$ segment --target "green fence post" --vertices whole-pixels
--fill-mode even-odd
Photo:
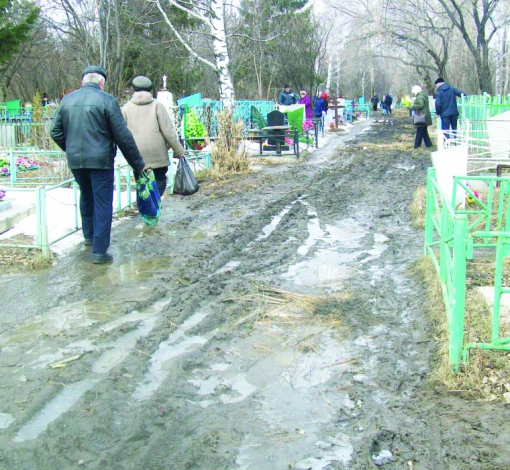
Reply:
[[[496,256],[495,266],[494,285],[494,299],[492,323],[491,342],[493,344],[497,342],[499,338],[500,320],[500,305],[501,301],[502,279],[504,251],[504,243],[506,242],[506,238],[502,236],[497,237]]]
[[[37,223],[36,232],[36,247],[42,251],[42,234],[41,229],[42,225],[41,214],[41,188],[35,188],[36,206],[36,225]]]
[[[75,228],[76,229],[78,230],[79,226],[79,221],[78,212],[79,210],[77,189],[78,185],[76,181],[77,180],[73,180],[73,187],[74,207]]]
[[[115,188],[117,211],[115,212],[119,213],[122,209],[121,202],[121,171],[119,167],[115,168]]]
[[[449,360],[451,365],[456,373],[459,369],[462,356],[464,334],[465,285],[466,283],[466,240],[468,228],[468,222],[467,215],[457,215],[454,220],[453,264],[453,295],[452,316],[449,331],[450,335],[449,342]]]
[[[433,242],[433,226],[432,219],[434,211],[433,190],[433,186],[432,181],[434,181],[436,177],[436,168],[430,167],[427,171],[426,199],[425,218],[425,236],[424,255],[428,254],[427,253],[427,245]]]
[[[14,151],[9,152],[10,168],[10,181],[11,187],[14,187],[17,181],[17,170]]]
[[[448,279],[448,274],[447,257],[449,248],[448,244],[448,240],[450,236],[449,227],[449,214],[447,205],[447,201],[442,201],[441,211],[440,234],[440,258],[439,262],[440,268],[440,281],[442,284],[446,284]]]
[[[132,203],[131,186],[131,167],[127,165],[126,170],[126,177],[127,195],[128,207],[131,207]]]
[[[49,247],[47,219],[46,208],[46,192],[45,188],[37,188],[38,196],[38,216],[39,214],[38,232],[40,229],[40,246],[42,251],[42,255],[44,259],[50,259],[50,251]]]

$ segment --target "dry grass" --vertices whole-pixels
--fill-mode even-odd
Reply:
[[[31,271],[44,269],[52,265],[53,259],[53,254],[50,260],[44,259],[40,251],[36,249],[22,249],[18,248],[0,247],[0,266],[3,272],[21,272],[29,270]]]
[[[413,200],[409,207],[409,211],[411,215],[412,219],[412,226],[415,228],[425,228],[426,202],[426,186],[419,186],[415,192],[413,196]]]
[[[224,107],[222,111],[217,114],[218,128],[219,129],[217,137],[211,145],[211,157],[214,170],[221,173],[228,172],[244,172],[248,170],[249,162],[249,154],[244,145],[243,124],[241,120],[234,122],[232,108]]]
[[[490,400],[503,399],[503,394],[510,391],[510,354],[500,351],[493,351],[471,350],[468,364],[463,364],[459,373],[455,374],[451,369],[448,358],[448,340],[449,336],[448,327],[439,280],[437,274],[430,258],[426,257],[421,259],[417,267],[420,274],[428,286],[428,312],[436,327],[436,338],[439,342],[438,361],[435,369],[431,375],[431,380],[435,385],[444,387],[449,391],[462,393],[472,397]],[[482,294],[476,289],[469,289],[466,293],[465,318],[465,342],[473,342],[490,341],[491,319],[490,310]]]
[[[251,293],[235,298],[228,299],[227,301],[236,302],[248,302],[254,305],[256,314],[251,317],[254,321],[261,321],[268,320],[279,323],[292,324],[296,324],[303,321],[308,322],[311,320],[326,322],[331,327],[336,327],[340,326],[338,311],[335,311],[341,303],[345,302],[351,298],[350,294],[344,293],[331,296],[315,296],[298,294],[280,289],[265,286],[258,284],[254,284]]]

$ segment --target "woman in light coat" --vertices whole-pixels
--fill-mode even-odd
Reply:
[[[432,142],[428,133],[428,126],[432,124],[432,120],[429,105],[429,99],[427,94],[419,85],[415,85],[412,90],[413,95],[417,97],[416,98],[412,107],[412,108],[416,114],[424,114],[426,118],[426,124],[416,126],[416,134],[414,146],[414,150],[420,148],[423,140],[427,148],[432,147]]]
[[[129,129],[132,133],[138,148],[148,168],[153,170],[159,192],[162,196],[166,188],[169,162],[168,148],[173,149],[174,159],[184,156],[185,151],[179,140],[169,115],[165,107],[154,99],[151,92],[152,88],[152,83],[148,77],[138,76],[132,82],[133,94],[130,101],[121,110]]]

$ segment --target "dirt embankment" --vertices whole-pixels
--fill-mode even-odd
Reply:
[[[200,193],[190,198],[168,197],[160,226],[146,229],[134,217],[115,228],[112,246],[115,262],[110,266],[90,266],[83,247],[47,271],[2,279],[9,312],[2,310],[0,344],[0,468],[17,469],[282,469],[507,469],[510,461],[510,412],[501,404],[466,400],[456,394],[432,388],[428,380],[438,348],[432,323],[426,315],[426,286],[409,269],[422,253],[423,232],[412,228],[408,208],[417,187],[424,184],[430,158],[426,152],[412,153],[412,129],[403,115],[376,122],[354,140],[336,139],[304,161],[264,167],[254,174],[204,181]]]

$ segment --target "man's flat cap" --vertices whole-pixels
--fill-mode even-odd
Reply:
[[[443,83],[446,81],[442,78],[438,78],[437,80],[436,78],[435,84]]]
[[[107,77],[107,75],[103,68],[99,66],[89,66],[85,68],[82,74],[82,79],[87,74],[92,73],[96,73],[104,77],[106,81]]]
[[[143,76],[138,76],[134,78],[132,82],[132,86],[134,90],[151,90],[153,85],[152,84],[151,80],[147,77]]]

